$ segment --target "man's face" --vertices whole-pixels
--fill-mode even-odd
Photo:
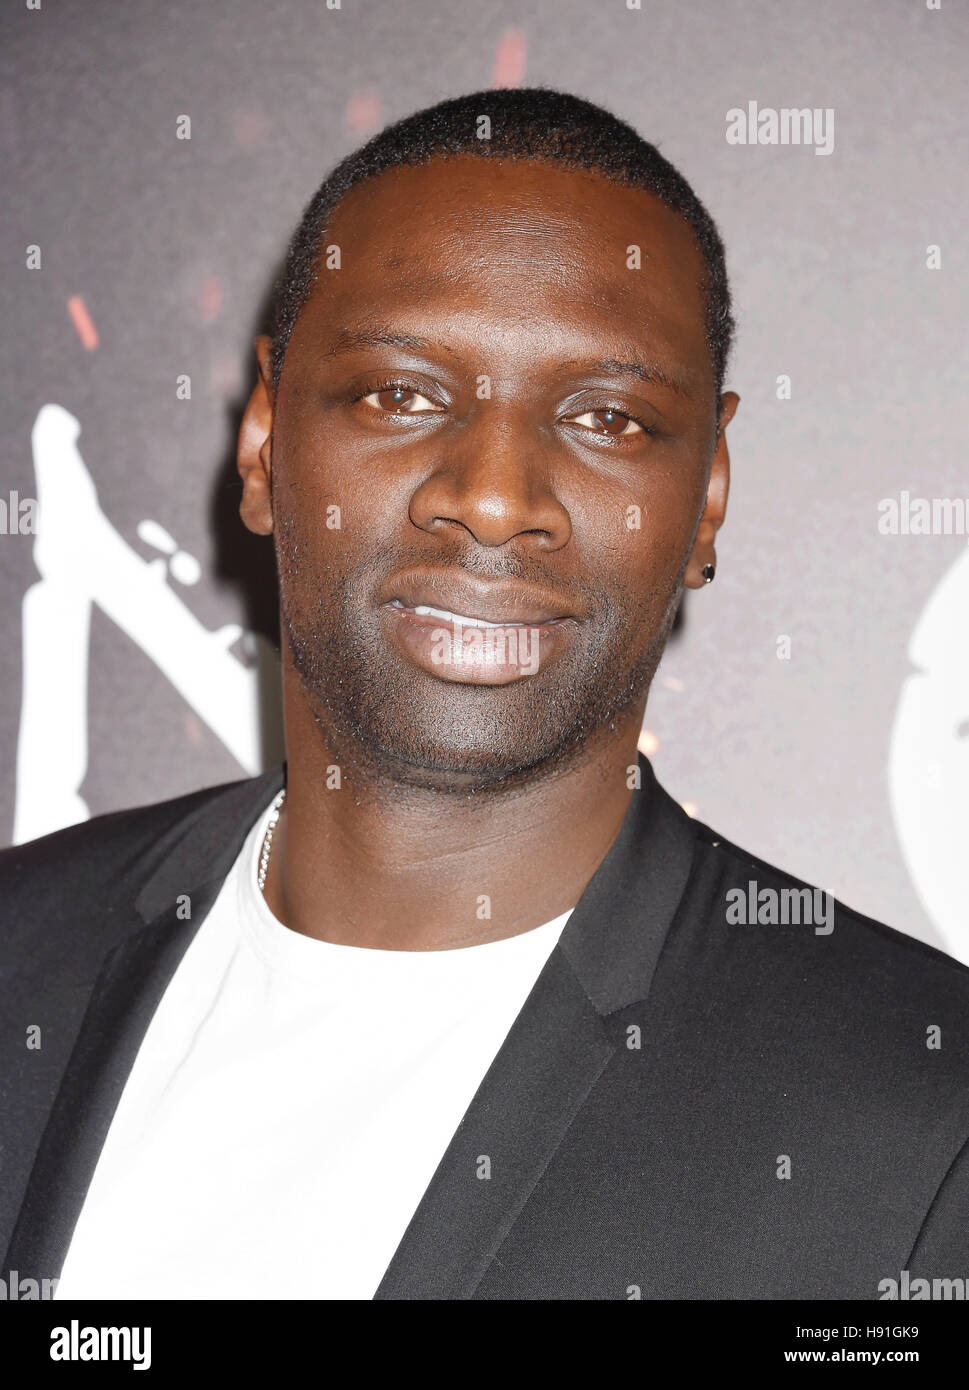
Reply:
[[[592,736],[641,712],[686,579],[695,584],[703,557],[693,548],[722,521],[727,481],[701,291],[703,262],[688,225],[651,195],[553,165],[465,157],[394,169],[355,187],[338,206],[327,232],[328,261],[293,330],[275,403],[260,382],[243,426],[244,519],[253,530],[274,530],[285,641],[305,700],[338,748],[351,748],[405,780],[483,788],[574,760]],[[257,342],[264,379],[268,376],[269,342]],[[724,397],[723,424],[737,400]]]

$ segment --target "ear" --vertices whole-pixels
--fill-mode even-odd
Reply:
[[[269,535],[273,528],[270,481],[271,477],[271,450],[274,402],[271,387],[271,339],[263,334],[254,340],[260,376],[248,402],[240,427],[237,454],[237,467],[243,483],[243,494],[240,506],[240,515],[247,528],[257,534]]]
[[[729,457],[726,440],[726,427],[733,418],[740,399],[735,392],[726,392],[721,397],[716,450],[712,464],[704,509],[698,528],[693,550],[685,574],[685,586],[693,588],[703,588],[706,582],[701,572],[706,564],[716,566],[715,537],[725,518],[729,488],[730,474]]]

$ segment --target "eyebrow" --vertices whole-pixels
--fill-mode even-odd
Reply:
[[[690,397],[692,393],[686,381],[654,362],[607,358],[599,360],[568,359],[561,363],[562,367],[579,366],[589,374],[608,376],[632,376],[642,381],[659,385],[680,396]],[[334,345],[323,355],[332,357],[363,347],[388,346],[419,352],[443,351],[449,356],[454,354],[451,349],[418,336],[395,331],[388,327],[376,326],[360,328],[344,328],[339,334]]]
[[[593,362],[581,362],[576,359],[563,363],[563,366],[579,365],[593,374],[609,376],[634,376],[643,381],[660,385],[677,394],[688,397],[692,394],[685,380],[669,372],[657,363],[634,360],[626,361],[611,358]]]
[[[388,328],[375,327],[359,329],[346,328],[341,331],[333,347],[323,354],[328,357],[354,350],[361,347],[382,346],[392,346],[419,351],[433,351],[433,345],[427,340],[417,336],[393,331]]]

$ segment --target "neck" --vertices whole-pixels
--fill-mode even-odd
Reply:
[[[290,673],[284,683],[287,753],[287,792],[273,839],[265,886],[266,899],[273,913],[292,930],[338,944],[397,950],[441,950],[477,945],[526,932],[573,908],[616,837],[629,804],[628,768],[637,763],[637,741],[646,699],[587,742],[570,761],[488,794],[467,794],[420,784],[354,757],[309,710]]]

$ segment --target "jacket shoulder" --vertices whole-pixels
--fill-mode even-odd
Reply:
[[[717,881],[726,906],[726,895],[731,892],[739,909],[738,921],[747,926],[779,925],[792,928],[803,927],[799,935],[784,936],[787,947],[798,941],[811,950],[813,937],[830,937],[832,946],[837,938],[839,949],[831,954],[842,963],[845,952],[856,958],[860,964],[877,960],[917,974],[923,971],[933,976],[939,971],[969,995],[969,967],[941,949],[850,907],[825,889],[804,880],[742,848],[701,822],[694,823],[702,857],[707,859],[707,874]],[[797,904],[811,916],[798,922],[771,922],[771,913],[775,908],[781,913]],[[751,911],[764,888],[768,892],[760,903],[763,921],[750,920]]]
[[[871,1065],[877,1056],[889,1090],[908,1072],[921,1077],[926,1058],[933,1060],[935,1080],[964,1094],[960,1106],[969,1116],[969,967],[943,950],[862,913],[819,888],[737,846],[698,821],[694,903],[713,934],[713,956],[726,979],[744,980],[748,1011],[767,1029],[779,1028],[802,1048],[825,1049],[824,1039]]]
[[[86,879],[97,875],[99,868],[111,875],[130,857],[227,790],[243,783],[239,781],[203,789],[145,805],[102,814],[49,833],[35,839],[0,849],[0,885],[8,892],[25,878],[50,873],[69,875],[79,871]]]
[[[143,883],[195,826],[224,818],[227,826],[238,819],[240,806],[256,805],[280,774],[275,771],[222,784],[131,809],[102,814],[35,839],[0,850],[0,949],[16,957],[39,932],[49,939],[76,922],[131,912]]]

